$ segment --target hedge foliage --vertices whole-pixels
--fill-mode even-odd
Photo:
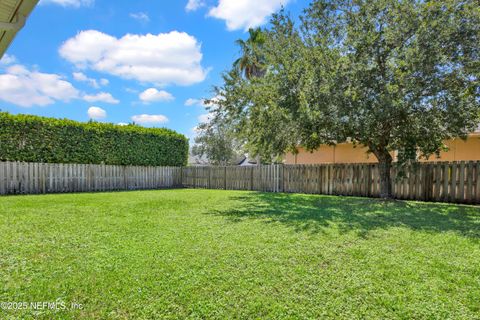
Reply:
[[[134,125],[122,126],[111,124],[91,122],[83,123],[65,119],[48,118],[29,115],[13,115],[0,111],[0,160],[7,161],[41,162],[52,163],[70,163],[153,166],[182,166],[187,164],[188,154],[188,141],[186,137],[172,130],[163,128],[146,128]]]

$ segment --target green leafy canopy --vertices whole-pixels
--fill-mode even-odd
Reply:
[[[223,118],[227,117],[254,152],[270,156],[296,150],[299,145],[313,151],[321,145],[350,141],[366,146],[385,167],[385,185],[391,183],[386,175],[392,162],[391,151],[398,150],[401,163],[418,155],[426,157],[439,152],[444,147],[442,140],[454,137],[463,137],[476,128],[480,120],[479,87],[480,65],[480,7],[475,0],[406,1],[388,0],[371,1],[361,0],[315,0],[307,8],[297,24],[283,11],[273,16],[271,29],[265,31],[265,42],[262,50],[266,71],[264,76],[246,79],[234,68],[224,75],[224,84],[216,90],[225,98],[218,112]]]

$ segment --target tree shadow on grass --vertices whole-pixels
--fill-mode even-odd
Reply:
[[[431,232],[455,232],[469,238],[480,239],[480,207],[455,205],[451,204],[426,203],[399,201],[385,201],[378,199],[308,195],[263,193],[251,193],[229,198],[236,204],[235,208],[213,211],[209,213],[227,217],[233,222],[240,222],[246,219],[262,219],[265,223],[280,222],[298,231],[317,232],[323,232],[333,224],[343,233],[355,231],[361,236],[366,236],[370,230],[385,229],[392,227],[402,227]]]

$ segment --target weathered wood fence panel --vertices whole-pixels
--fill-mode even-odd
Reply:
[[[188,167],[182,169],[183,187],[237,190],[252,190],[257,191],[299,193],[373,197],[378,197],[380,190],[379,170],[377,164],[323,164],[321,165],[274,165],[247,167]],[[401,170],[395,167],[391,171],[394,196],[398,199],[476,204],[480,204],[480,162],[451,162],[419,163],[413,164]]]
[[[0,162],[0,194],[29,194],[100,191],[151,189],[179,187],[182,185],[181,176],[181,168],[173,167],[146,167],[103,165],[77,164],[54,164],[11,162]]]
[[[379,196],[379,173],[377,164],[336,164],[314,165],[272,165],[245,167],[151,167],[75,164],[56,164],[5,162],[0,162],[0,195],[101,191],[171,188],[181,187],[215,189],[318,194],[375,197]],[[413,164],[401,171],[396,168],[392,169],[393,188],[394,196],[398,199],[480,204],[480,162],[445,162]]]

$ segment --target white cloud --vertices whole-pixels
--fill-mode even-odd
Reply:
[[[191,127],[189,134],[187,134],[188,138],[190,139],[190,143],[194,143],[195,138],[203,131],[197,126],[196,126],[192,128]]]
[[[189,0],[185,8],[187,12],[188,11],[194,11],[206,5],[204,1],[202,0]]]
[[[74,71],[73,76],[75,80],[85,82],[90,80],[94,80],[95,79],[91,79],[87,77],[84,73],[79,72],[75,72]]]
[[[118,104],[119,102],[119,100],[115,99],[110,93],[102,92],[99,93],[94,95],[84,95],[83,98],[85,101],[90,102],[102,102],[112,104]]]
[[[190,98],[186,100],[184,104],[186,106],[205,106],[204,100],[202,99],[198,99]]]
[[[135,115],[131,117],[132,121],[139,124],[159,124],[168,122],[168,118],[166,116],[162,115],[154,115],[142,114],[140,115]]]
[[[215,95],[214,97],[210,98],[211,102],[210,103],[211,105],[216,104],[217,104],[221,101],[225,101],[226,100],[225,97],[220,94]]]
[[[130,13],[130,17],[143,23],[147,23],[151,20],[150,19],[147,13],[141,12],[137,12],[139,13]]]
[[[60,75],[44,73],[29,70],[22,65],[17,64],[7,68],[6,73],[0,75],[0,100],[24,107],[39,106],[44,106],[52,104],[58,101],[62,101],[66,102],[79,97],[79,91],[75,89],[71,83],[63,79]]]
[[[95,1],[93,0],[41,0],[40,4],[55,4],[60,5],[64,7],[71,7],[78,8],[82,6],[87,6],[85,7],[91,6],[93,5]]]
[[[142,82],[146,82],[161,86],[169,84],[188,85],[201,82],[205,79],[207,72],[201,65],[202,56],[201,46],[194,37],[186,33],[174,31],[156,35],[151,34],[143,35],[128,34],[119,38],[94,30],[87,30],[80,33],[64,42],[59,51],[61,56],[81,68],[89,68],[126,79],[134,79]]]
[[[6,54],[0,59],[0,65],[8,65],[12,64],[16,62],[16,57],[12,55]]]
[[[203,114],[199,116],[198,115],[198,119],[199,123],[207,123],[211,121],[213,117],[212,118],[212,114],[208,113],[204,114]]]
[[[81,82],[85,82],[87,83],[94,88],[98,88],[100,87],[98,83],[95,79],[87,77],[84,73],[80,72],[74,72],[73,74],[73,78],[77,81]]]
[[[228,30],[233,30],[253,28],[265,24],[268,20],[269,16],[280,9],[282,5],[286,5],[290,0],[241,0],[243,1],[235,0],[219,0],[218,6],[214,7],[209,11],[208,15],[220,19],[225,20]]]
[[[89,84],[92,87],[97,89],[101,87],[99,86],[105,86],[109,84],[109,80],[103,78],[98,81],[96,79],[90,78],[88,76],[81,72],[73,72],[73,78],[77,81],[81,82],[85,82]]]
[[[209,99],[199,99],[191,98],[187,99],[184,103],[185,106],[192,106],[211,107],[215,107],[218,105],[218,101],[224,98],[217,95]],[[208,102],[206,101],[209,100]]]
[[[132,88],[127,87],[126,89],[125,87],[125,91],[132,94],[138,94],[139,92],[139,90]]]
[[[173,95],[166,91],[162,90],[160,91],[155,88],[149,88],[142,92],[139,96],[140,100],[145,103],[156,102],[166,102],[174,100],[174,99]]]
[[[199,115],[197,119],[199,123],[209,123],[214,117],[215,111],[219,106],[218,104],[220,100],[223,100],[224,98],[218,95],[211,98],[208,103],[205,100],[202,102],[203,106],[208,107],[209,112],[204,114]]]
[[[128,124],[129,123],[120,122],[118,123],[117,124],[117,125],[122,126],[127,126]]]
[[[208,102],[206,101],[203,102],[203,105],[210,108],[210,110],[214,110],[214,109],[218,108],[220,100],[221,101],[226,99],[223,96],[217,95],[211,98],[210,98]]]
[[[107,114],[105,110],[101,108],[92,106],[92,107],[89,108],[87,112],[89,118],[92,119],[96,120],[106,118],[107,116]]]

